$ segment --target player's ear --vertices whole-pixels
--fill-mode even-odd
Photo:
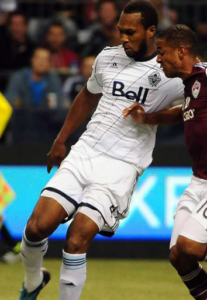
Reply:
[[[178,48],[178,57],[181,59],[179,60],[183,60],[186,50],[185,47],[181,46]]]
[[[157,29],[155,25],[151,26],[147,29],[148,38],[149,36],[150,38],[155,36],[156,32]]]

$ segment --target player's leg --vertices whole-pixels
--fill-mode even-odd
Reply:
[[[86,280],[86,253],[91,242],[95,236],[100,230],[99,225],[86,215],[82,213],[78,212],[75,217],[68,230],[67,236],[67,240],[64,248],[63,255],[63,260],[60,273],[60,300],[78,300],[81,294],[84,285]],[[101,223],[101,227],[103,224],[103,220],[101,220],[101,216],[98,212],[94,212]]]
[[[194,211],[188,219],[184,225],[180,233],[177,244],[178,250],[186,256],[194,260],[197,260],[198,267],[193,270],[189,273],[185,274],[181,277],[183,281],[189,289],[191,295],[195,298],[193,299],[206,300],[207,298],[207,273],[203,268],[198,262],[204,260],[206,255],[207,237],[207,220],[206,216],[207,206],[207,202],[206,198],[199,203]],[[202,194],[206,193],[205,192],[205,187],[203,190],[201,186]]]
[[[190,216],[191,214],[190,210],[185,207],[183,207],[177,211],[175,218],[175,221],[172,234],[170,246],[170,261],[173,266],[178,272],[180,274],[187,273],[191,271],[192,269],[191,262],[189,265],[189,258],[182,254],[179,250],[177,244],[177,240],[178,242],[179,235],[186,221]],[[196,266],[197,265],[197,261],[195,265]]]
[[[71,152],[67,158],[70,162],[64,161],[61,166],[45,187],[41,193],[41,196],[27,224],[22,241],[22,252],[23,262],[26,272],[26,276],[23,291],[24,289],[33,293],[35,288],[38,288],[38,284],[42,279],[46,273],[42,272],[41,268],[43,257],[47,250],[47,239],[49,235],[51,235],[65,218],[73,215],[77,208],[79,199],[82,192],[84,183],[79,176],[73,174],[77,174],[76,166],[80,159],[76,159],[74,163],[69,157],[74,155]],[[23,297],[19,299],[31,299],[28,297]]]
[[[66,211],[61,204],[56,201],[56,200],[47,197],[41,196],[35,207],[33,212],[27,223],[26,227],[25,232],[26,237],[32,242],[39,242],[43,240],[52,234],[56,229],[59,225],[68,215]]]
[[[41,283],[43,279],[43,273],[41,270],[43,258],[47,250],[48,244],[47,238],[51,235],[67,215],[65,209],[56,201],[50,198],[44,197],[40,197],[40,198],[31,216],[28,221],[23,237],[21,246],[22,258],[24,267],[26,273],[24,281],[24,287],[29,293],[36,289]]]
[[[175,222],[175,226],[184,219],[184,224],[180,229],[176,244],[171,250],[170,258],[171,262],[178,272],[185,285],[186,285],[194,299],[205,300],[207,296],[207,275],[204,269],[198,262],[203,260],[206,255],[206,248],[207,236],[205,228],[198,222],[192,217],[192,214],[188,217],[185,209],[181,209],[176,216],[177,222]]]

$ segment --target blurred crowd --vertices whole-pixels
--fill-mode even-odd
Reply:
[[[68,111],[75,97],[90,77],[93,62],[97,54],[106,46],[114,46],[121,43],[117,26],[119,15],[123,7],[128,1],[124,0],[84,0],[80,1],[64,0],[45,1],[0,0],[0,90],[11,104],[14,109],[13,117],[6,132],[0,142],[6,144],[10,144],[14,142],[32,140],[41,141],[38,132],[46,131],[42,136],[43,141],[49,137],[48,130],[55,136],[63,122],[64,112]],[[148,0],[156,6],[159,16],[159,30],[167,27],[172,24],[185,23],[197,32],[199,40],[200,57],[207,61],[207,7],[202,0],[197,0],[196,5],[201,1],[200,12],[197,8],[197,18],[201,21],[197,22],[190,16],[194,5],[185,5],[186,12],[190,17],[184,19],[177,1],[171,0]],[[86,123],[81,129],[78,134],[85,128]],[[161,134],[165,137],[165,131]],[[53,127],[57,129],[52,132]]]

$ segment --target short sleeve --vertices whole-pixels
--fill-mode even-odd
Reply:
[[[87,84],[87,88],[89,91],[90,92],[95,94],[100,93],[102,93],[103,87],[102,77],[101,66],[101,54],[99,54],[95,60],[93,65],[92,68],[92,72],[91,76],[88,81]]]

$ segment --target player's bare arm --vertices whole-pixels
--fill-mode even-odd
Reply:
[[[138,123],[145,123],[146,121],[147,114],[145,112],[144,108],[140,105],[137,103],[132,104],[130,107],[129,107],[123,110],[123,118],[125,119],[130,115],[134,120],[135,121]]]
[[[167,110],[165,110],[150,114],[146,114],[144,108],[140,105],[138,103],[134,103],[129,107],[123,110],[123,118],[125,119],[129,116],[131,116],[135,122],[139,123],[140,124],[163,125],[171,125],[175,124],[183,122],[182,121],[182,105],[179,105],[171,108]]]
[[[74,101],[72,106],[58,135],[54,142],[50,151],[48,154],[48,159],[47,170],[49,174],[55,164],[60,165],[62,161],[65,157],[67,152],[65,144],[70,135],[84,122],[91,113],[96,106],[102,94],[93,94],[89,92],[86,86],[84,87],[77,96]]]

